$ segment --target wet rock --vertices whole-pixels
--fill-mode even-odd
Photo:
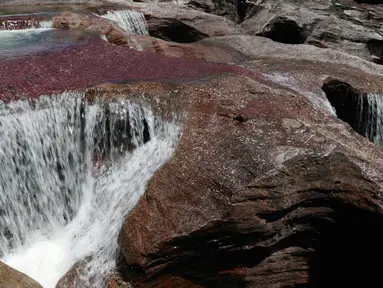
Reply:
[[[65,11],[58,15],[53,18],[53,28],[80,29],[86,31],[99,33],[100,35],[104,35],[109,42],[118,45],[127,44],[126,33],[122,29],[115,25],[110,21],[106,19],[102,18],[90,14],[71,12],[73,11]]]
[[[11,58],[1,59],[0,64],[0,76],[2,80],[0,84],[0,99],[7,100],[26,97],[30,98],[45,94],[58,93],[69,90],[82,89],[106,82],[117,83],[124,83],[134,81],[167,79],[167,81],[188,81],[220,73],[232,71],[235,67],[187,59],[172,58],[147,52],[140,52],[121,45],[113,45],[97,37],[88,39],[78,45],[51,52]]]
[[[155,4],[151,3],[143,3],[139,5],[131,5],[127,8],[143,13],[147,19],[149,31],[151,36],[160,37],[164,40],[170,40],[178,42],[191,42],[208,37],[228,35],[235,35],[244,34],[245,32],[240,26],[222,17],[189,8],[176,5],[169,3],[159,3]],[[177,35],[181,32],[188,35]]]
[[[238,51],[218,47],[214,47],[214,45],[200,45],[199,42],[193,43],[179,43],[171,42],[148,36],[138,35],[132,35],[134,34],[128,36],[129,47],[140,51],[144,51],[172,57],[187,59],[195,59],[213,62],[226,63],[238,63],[246,60],[249,58]]]
[[[176,19],[167,19],[148,16],[146,17],[149,29],[149,34],[154,37],[159,38],[163,40],[181,43],[189,43],[194,42],[208,37],[208,35]]]
[[[26,275],[20,272],[1,262],[0,263],[0,287],[5,288],[42,288],[42,286],[34,280],[29,277]]]
[[[322,49],[313,45],[296,45],[282,44],[263,37],[243,35],[232,35],[234,36],[216,37],[201,40],[196,44],[208,47],[213,47],[222,49],[240,54],[248,60],[255,59],[272,58],[277,59],[293,59],[305,61],[314,61],[344,65],[351,65],[356,68],[360,68],[364,71],[371,74],[383,74],[383,67],[349,54],[343,53],[333,49]],[[365,75],[361,77],[369,77],[369,75]],[[290,64],[286,64],[287,69]],[[363,75],[363,73],[358,73],[358,75]]]
[[[137,287],[300,287],[304,286],[331,287],[341,285],[372,286],[379,281],[379,269],[369,258],[381,259],[383,252],[380,244],[383,240],[376,228],[383,224],[382,169],[380,164],[383,159],[382,151],[334,115],[330,107],[325,105],[326,99],[322,87],[327,75],[339,75],[351,83],[362,83],[357,78],[365,72],[343,65],[296,60],[269,59],[265,58],[247,64],[247,69],[258,71],[257,77],[231,75],[221,76],[204,83],[184,85],[173,88],[183,92],[172,99],[187,109],[188,116],[174,156],[150,180],[145,194],[128,216],[120,233],[120,246],[129,265],[141,272],[131,279]],[[366,76],[371,86],[365,85],[364,89],[382,90],[381,76]]]
[[[233,22],[237,22],[238,18],[236,7],[236,1],[234,0],[227,1],[215,0],[191,0],[186,3],[187,7],[192,7],[197,10],[201,10],[202,11],[220,16],[222,16]]]
[[[277,42],[288,44],[300,44],[304,43],[307,37],[306,32],[303,28],[298,26],[298,25],[295,21],[287,19],[283,17],[278,17],[269,22],[264,28],[258,35],[269,38]]]
[[[349,84],[345,82],[340,81],[336,79],[327,79],[323,85],[322,88],[330,102],[335,109],[338,117],[349,124],[355,131],[364,136],[366,132],[366,128],[368,124],[364,116],[365,112],[364,110],[368,110],[368,102],[365,95],[353,87]]]
[[[91,261],[92,257],[90,256],[75,263],[71,268],[66,274],[62,276],[56,285],[56,288],[67,288],[86,287],[92,284],[93,279],[92,278],[88,279],[88,277],[84,277],[85,274],[86,276],[89,272],[88,263]]]
[[[381,43],[383,39],[379,24],[382,20],[383,8],[376,5],[360,5],[356,2],[352,1],[337,1],[340,3],[333,3],[327,0],[319,1],[291,1],[260,1],[252,2],[242,26],[247,33],[253,35],[261,35],[282,43],[299,44],[303,42],[310,44],[320,42],[323,46],[346,52],[350,54],[358,56],[368,60],[378,62],[374,59],[380,59],[382,51]],[[290,39],[297,39],[294,41],[290,40],[286,41],[286,37]],[[373,46],[374,52],[371,51],[371,46]],[[373,45],[368,43],[380,43]]]
[[[131,288],[133,287],[129,282],[125,281],[121,274],[119,270],[111,271],[105,278],[103,277],[96,279],[96,277],[89,277],[89,268],[88,264],[92,261],[92,256],[89,256],[77,262],[71,267],[68,272],[64,274],[58,282],[55,288],[66,288],[89,287],[101,287],[100,286],[107,288]],[[99,274],[95,276],[100,276]]]

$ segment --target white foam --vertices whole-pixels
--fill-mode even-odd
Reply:
[[[364,108],[363,105],[360,106],[361,111],[361,115],[367,112],[366,119],[366,137],[379,146],[383,146],[383,94],[375,93],[371,93],[367,95],[368,110],[367,108],[366,111],[363,111]],[[364,103],[360,98],[361,105],[362,104]]]
[[[84,284],[80,287],[104,287],[104,276],[114,267],[118,249],[118,234],[126,214],[132,209],[144,192],[148,181],[156,170],[172,155],[178,138],[179,130],[178,126],[154,117],[150,110],[127,102],[110,105],[110,112],[117,116],[116,121],[109,119],[111,129],[119,129],[121,122],[130,125],[132,133],[132,143],[138,146],[132,153],[125,153],[118,158],[111,155],[119,152],[120,146],[112,146],[110,154],[113,164],[104,166],[96,173],[91,163],[95,149],[93,138],[100,132],[99,123],[103,121],[103,110],[101,104],[90,107],[86,106],[85,156],[79,153],[82,120],[78,116],[81,109],[81,95],[74,93],[67,93],[53,101],[47,99],[38,105],[46,108],[36,111],[23,101],[11,104],[0,113],[1,131],[12,131],[4,138],[0,138],[0,151],[8,151],[0,155],[1,166],[6,168],[0,170],[0,179],[3,186],[0,200],[8,216],[5,221],[0,223],[0,229],[7,228],[14,237],[10,239],[9,235],[2,233],[1,248],[3,255],[2,261],[34,278],[46,288],[53,288],[61,276],[65,274],[72,265],[90,254],[93,258],[87,265],[87,274],[85,280],[92,279],[92,283]],[[143,140],[145,127],[141,124],[143,119],[147,120],[151,139],[145,145]],[[35,178],[38,182],[38,192],[31,193],[28,189],[34,182]],[[61,165],[62,174],[66,177],[60,179],[56,168],[57,160]],[[26,138],[30,148],[24,153],[20,148]],[[66,222],[62,215],[68,217],[73,209],[75,215],[71,221]],[[20,163],[12,165],[12,157],[16,157]],[[12,147],[10,143],[16,142],[18,137],[21,143]],[[59,155],[47,158],[51,151]],[[87,163],[81,162],[84,156]],[[41,182],[36,174],[41,175]],[[67,162],[70,154],[71,161]]]
[[[115,11],[109,11],[104,15],[100,16],[113,21],[119,26],[126,31],[130,33],[144,35],[149,35],[149,30],[145,18],[143,14],[135,11],[127,10],[119,10]]]

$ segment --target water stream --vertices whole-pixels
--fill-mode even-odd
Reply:
[[[149,35],[149,30],[145,18],[143,14],[138,12],[127,10],[118,10],[114,11],[109,11],[104,15],[102,17],[116,22],[119,27],[130,33],[142,35]]]
[[[82,93],[67,93],[53,97],[44,97],[35,103],[20,101],[1,106],[0,113],[0,203],[0,248],[1,260],[37,280],[46,288],[54,288],[59,278],[63,275],[78,261],[90,255],[92,260],[87,264],[87,272],[80,287],[104,287],[105,276],[114,268],[118,252],[118,234],[125,216],[144,192],[147,182],[153,174],[173,153],[179,135],[179,126],[154,116],[150,109],[125,101],[106,104],[101,102],[90,106],[85,102]]]

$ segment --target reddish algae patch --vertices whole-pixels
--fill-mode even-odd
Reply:
[[[244,69],[238,67],[201,61],[173,58],[151,53],[137,51],[124,46],[113,45],[98,38],[90,38],[78,45],[59,50],[24,56],[0,59],[0,97],[4,100],[11,100],[21,98],[32,98],[40,95],[58,93],[68,90],[84,88],[107,82],[123,82],[152,80],[189,81],[216,74],[231,72],[237,73]]]

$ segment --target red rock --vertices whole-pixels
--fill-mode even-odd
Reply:
[[[308,91],[320,100],[323,94],[319,92],[324,75],[342,75],[342,79],[357,79],[364,72],[336,65],[294,61],[263,59],[254,64],[260,72],[272,71],[283,65],[288,65],[290,76],[298,82],[304,77],[309,90],[295,89],[287,82],[281,83],[277,77],[253,79],[239,75],[221,76],[203,83],[173,87],[181,93],[171,100],[189,114],[175,154],[150,180],[145,194],[128,216],[120,233],[120,246],[128,263],[144,272],[132,280],[137,287],[297,287],[315,285],[319,287],[362,286],[371,287],[380,281],[378,268],[371,259],[378,260],[383,256],[382,239],[376,228],[383,224],[382,169],[383,154],[381,149],[356,133],[349,126],[326,111],[313,104],[307,97]],[[375,88],[382,89],[381,83],[374,76],[369,80]],[[158,95],[158,89],[153,93],[140,87],[148,95]]]

